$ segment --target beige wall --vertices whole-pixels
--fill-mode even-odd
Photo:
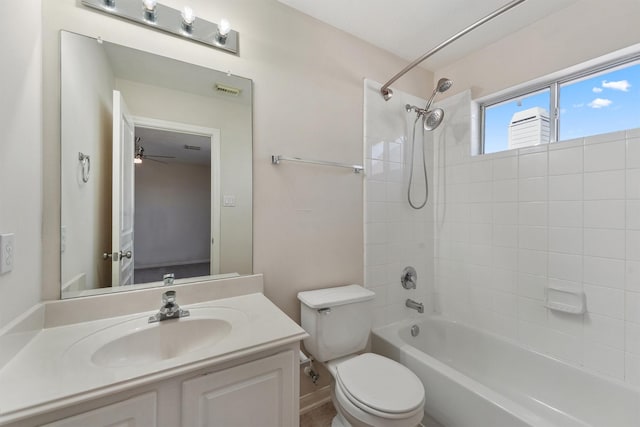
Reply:
[[[42,177],[42,87],[41,6],[39,1],[5,0],[2,4],[2,12],[0,16],[0,56],[2,60],[2,76],[0,86],[0,233],[15,233],[15,254],[13,271],[0,276],[0,292],[4,301],[0,310],[0,328],[40,300],[41,264]]]
[[[472,98],[484,96],[546,75],[640,42],[640,33],[637,28],[640,17],[640,3],[636,0],[618,0],[605,2],[600,0],[579,0],[574,4],[523,29],[442,69],[436,70],[436,77],[446,76],[454,80],[454,87],[445,94],[450,96],[472,88]]]
[[[298,319],[299,311],[296,295],[298,291],[347,283],[363,283],[363,221],[362,178],[346,170],[292,164],[270,165],[270,155],[275,154],[360,163],[363,157],[363,77],[385,81],[405,65],[405,61],[298,13],[274,0],[225,0],[217,1],[193,0],[189,3],[199,15],[216,22],[224,15],[240,33],[240,56],[235,56],[106,16],[77,5],[76,0],[48,0],[44,2],[44,128],[45,132],[44,151],[44,209],[52,214],[44,216],[43,257],[43,295],[47,300],[59,297],[59,143],[59,86],[58,31],[65,29],[193,63],[226,71],[254,79],[254,271],[265,274],[265,294],[292,317]],[[396,87],[424,97],[432,86],[432,73],[416,69],[399,81]],[[185,2],[170,0],[163,3],[179,9]]]

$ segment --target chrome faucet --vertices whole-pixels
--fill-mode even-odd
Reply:
[[[176,302],[176,291],[168,291],[162,294],[162,305],[159,310],[159,312],[154,315],[149,317],[148,322],[151,323],[172,319],[189,316],[190,314],[188,310],[181,309]]]
[[[163,274],[163,283],[165,286],[174,284],[175,276],[173,273]]]
[[[422,303],[419,303],[411,299],[407,299],[405,304],[406,306],[407,307],[418,311],[418,313],[424,313],[424,307]]]

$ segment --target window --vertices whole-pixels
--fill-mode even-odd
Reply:
[[[640,60],[637,56],[632,59],[589,69],[557,79],[548,81],[533,88],[510,92],[505,96],[480,103],[481,131],[479,154],[487,154],[505,150],[554,142],[640,127]]]

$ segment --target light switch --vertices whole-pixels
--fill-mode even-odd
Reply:
[[[0,234],[0,274],[4,274],[9,272],[13,269],[14,259],[14,233],[8,234]]]
[[[235,207],[236,205],[236,199],[235,195],[224,195],[223,198],[223,206],[226,207]]]

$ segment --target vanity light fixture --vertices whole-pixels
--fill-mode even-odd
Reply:
[[[239,49],[239,32],[232,30],[228,20],[223,19],[217,24],[195,16],[192,8],[187,6],[180,10],[169,7],[157,2],[157,0],[80,0],[83,5],[107,14],[118,17],[155,28],[183,38],[202,43],[214,48],[238,55]]]
[[[183,9],[181,14],[182,18],[182,27],[184,31],[190,34],[193,29],[193,24],[196,18],[193,10],[191,7],[185,6]]]
[[[216,33],[215,37],[215,41],[221,45],[225,45],[227,40],[227,36],[229,33],[231,29],[230,22],[227,20],[223,18],[221,20]]]
[[[144,11],[145,18],[147,21],[154,22],[156,21],[156,12],[157,0],[142,0]]]

